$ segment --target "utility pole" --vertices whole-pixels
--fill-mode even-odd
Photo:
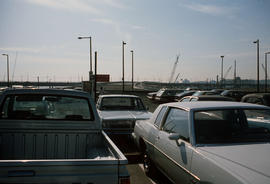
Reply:
[[[259,39],[258,39],[252,43],[256,43],[257,45],[257,92],[259,92]]]
[[[234,88],[236,88],[236,59],[234,62]]]
[[[37,78],[38,85],[38,89],[40,85],[39,82],[39,75]]]
[[[10,87],[9,74],[9,55],[7,54],[2,54],[2,55],[7,57],[7,86]]]
[[[267,92],[267,54],[270,54],[270,52],[266,52],[265,55],[265,92]]]
[[[218,89],[219,82],[219,78],[217,74],[216,79],[217,83],[216,81],[216,86]]]
[[[124,94],[124,45],[126,44],[123,40],[122,42],[122,91]]]
[[[93,94],[93,85],[94,81],[93,78],[92,63],[92,40],[91,36],[89,37],[78,37],[78,39],[89,39],[90,45],[90,58],[89,56],[90,63],[89,78],[90,91],[90,95]]]
[[[223,87],[223,60],[224,56],[220,56],[222,60],[221,61],[221,76],[220,83],[222,89]]]
[[[133,79],[134,75],[134,52],[135,51],[131,50],[132,58],[132,91],[134,91],[134,83]]]
[[[94,82],[95,80],[94,85],[94,99],[96,103],[96,99],[97,95],[96,96],[97,92],[97,88],[96,90],[97,82],[97,51],[95,51],[95,74],[94,78],[95,76]]]

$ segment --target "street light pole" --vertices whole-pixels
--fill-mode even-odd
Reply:
[[[224,56],[220,56],[222,60],[221,61],[221,77],[220,82],[221,80],[220,84],[221,82],[221,87],[223,87],[223,60]]]
[[[124,45],[126,44],[123,40],[122,42],[122,92],[124,92]]]
[[[265,55],[265,92],[267,92],[267,54],[270,54],[270,52],[266,52]]]
[[[131,50],[132,58],[132,91],[134,91],[134,83],[133,78],[134,80],[133,76],[134,78],[134,52],[135,51]]]
[[[2,55],[7,57],[7,86],[10,87],[9,82],[9,55],[7,54],[2,54]]]
[[[92,38],[90,37],[78,37],[78,39],[89,39],[90,45],[90,59],[89,57],[90,63],[89,77],[90,89],[90,94],[93,94],[93,82],[94,82],[92,78],[93,78],[92,75],[93,77],[92,62]]]
[[[254,43],[258,44],[257,45],[257,92],[259,92],[259,39],[253,42]]]

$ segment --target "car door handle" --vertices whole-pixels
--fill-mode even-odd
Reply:
[[[159,135],[158,137],[157,135],[157,139],[160,139]]]

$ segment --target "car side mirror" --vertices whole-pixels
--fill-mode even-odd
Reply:
[[[167,137],[171,140],[176,140],[176,141],[181,138],[181,135],[178,133],[169,133],[171,134]]]
[[[167,137],[171,140],[175,140],[176,141],[178,146],[179,146],[178,140],[181,139],[186,141],[190,140],[189,139],[183,136],[178,133],[169,133],[171,134]]]

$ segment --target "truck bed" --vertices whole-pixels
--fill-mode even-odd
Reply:
[[[125,166],[128,162],[124,156],[104,132],[96,130],[87,130],[85,126],[83,129],[78,127],[83,127],[82,125],[79,126],[66,122],[69,126],[63,130],[51,121],[45,125],[41,123],[42,128],[37,126],[38,122],[35,122],[35,128],[29,129],[29,122],[25,122],[15,129],[9,129],[9,124],[1,124],[0,133],[0,183],[25,183],[90,183],[94,184],[103,183],[109,183],[112,181],[118,181],[118,173],[125,173]],[[99,173],[105,176],[101,181]],[[13,126],[16,121],[9,121]],[[80,176],[78,178],[73,176]]]
[[[108,146],[107,141],[101,131],[87,130],[87,127],[79,128],[75,127],[81,127],[83,126],[72,126],[63,130],[53,126],[55,122],[50,122],[45,124],[40,124],[39,128],[36,127],[29,129],[31,125],[26,122],[18,124],[18,128],[14,129],[14,125],[15,121],[11,121],[8,123],[13,124],[13,129],[9,129],[8,126],[1,126],[0,133],[0,160],[13,160],[58,159],[116,159],[114,154],[110,147]],[[69,126],[69,124],[65,124],[65,126]]]

